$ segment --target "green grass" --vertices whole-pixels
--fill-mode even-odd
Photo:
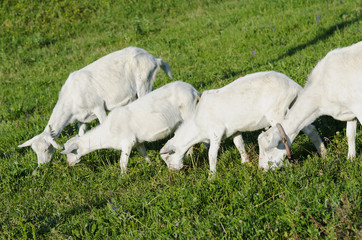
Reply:
[[[332,49],[349,45],[362,40],[361,23],[362,0],[333,0],[221,1],[212,0],[182,1],[162,0],[156,1],[71,0],[57,1],[5,0],[0,3],[0,173],[0,239],[198,239],[362,239],[361,196],[361,127],[357,133],[357,158],[352,161],[347,160],[347,143],[345,135],[345,124],[326,117],[318,119],[315,124],[329,143],[328,157],[320,159],[310,141],[303,135],[298,136],[293,147],[293,164],[275,171],[263,172],[257,168],[258,154],[257,133],[245,133],[248,154],[252,160],[252,166],[242,165],[231,140],[225,140],[220,150],[217,167],[218,173],[213,181],[207,181],[209,164],[204,146],[197,146],[193,156],[185,159],[186,168],[178,172],[169,171],[157,154],[165,141],[147,144],[148,152],[154,161],[150,166],[134,151],[130,160],[128,174],[120,177],[119,152],[112,150],[104,150],[91,153],[74,167],[68,167],[64,156],[57,152],[50,163],[37,168],[36,154],[29,148],[20,149],[15,146],[42,132],[57,100],[59,90],[70,73],[113,51],[132,45],[144,48],[157,57],[161,57],[170,64],[175,79],[192,83],[199,91],[221,87],[246,74],[266,70],[283,72],[302,85],[317,62]],[[59,140],[62,144],[75,134],[78,124],[74,123],[63,132]],[[155,83],[156,88],[170,81],[161,71]]]

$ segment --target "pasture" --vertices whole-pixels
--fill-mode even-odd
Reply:
[[[362,239],[362,175],[362,130],[358,123],[356,146],[357,159],[347,160],[346,124],[327,117],[320,118],[314,123],[329,148],[326,158],[320,158],[309,139],[303,134],[299,135],[292,146],[292,161],[288,166],[272,171],[264,172],[258,169],[258,153],[257,136],[261,131],[243,134],[251,165],[241,164],[240,157],[230,138],[224,141],[219,151],[216,176],[212,181],[208,180],[208,153],[203,145],[196,145],[193,156],[185,158],[185,167],[180,171],[169,171],[158,153],[166,140],[145,144],[153,163],[149,165],[134,149],[131,154],[127,175],[122,176],[119,164],[120,151],[100,150],[87,155],[75,167],[68,167],[65,156],[56,151],[51,162],[37,167],[36,154],[29,148],[17,148],[19,144],[42,132],[57,100],[59,91],[70,73],[83,67],[108,53],[130,46],[140,47],[169,63],[174,79],[188,82],[200,91],[221,87],[246,74],[266,70],[282,72],[303,86],[314,66],[332,49],[347,46],[362,40],[362,0],[282,0],[228,1],[206,0],[175,1],[169,0],[122,1],[106,0],[51,1],[5,0],[0,3],[0,230],[0,239],[266,239]],[[62,145],[77,133],[78,123],[73,123],[64,130],[57,141]],[[171,81],[161,70],[156,77],[154,89]]]

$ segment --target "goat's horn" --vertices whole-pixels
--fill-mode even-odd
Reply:
[[[287,153],[288,160],[289,159],[291,159],[291,150],[290,150],[286,135],[286,134],[281,124],[279,123],[277,123],[276,126],[278,129],[281,135],[283,143],[284,143]]]

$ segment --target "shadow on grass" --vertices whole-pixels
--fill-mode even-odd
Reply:
[[[293,56],[293,55],[302,50],[308,47],[316,44],[322,41],[324,41],[334,34],[337,30],[341,30],[361,20],[362,16],[360,16],[348,21],[343,21],[339,23],[337,23],[325,29],[320,31],[320,34],[313,39],[310,40],[306,42],[290,48],[284,53],[274,59],[270,60],[269,64],[270,63],[274,63],[279,61],[287,57]],[[254,65],[253,66],[246,69],[242,69],[239,71],[232,71],[229,73],[223,73],[226,79],[230,77],[231,76],[236,76],[240,75],[244,72],[247,73],[255,69],[257,69],[265,65],[265,63],[258,63]]]
[[[93,210],[91,209],[101,209],[105,208],[108,203],[109,205],[109,201],[105,200],[96,200],[98,201],[87,202],[87,204],[82,205],[74,207],[72,209],[62,212],[57,215],[51,214],[41,217],[37,218],[39,222],[42,222],[39,227],[36,235],[40,236],[44,236],[46,234],[50,233],[52,230],[54,228],[61,223],[65,223],[69,217],[70,216],[78,215],[83,214],[86,212],[89,212]],[[92,226],[92,223],[87,225]]]
[[[313,39],[305,43],[297,45],[297,46],[291,48],[285,53],[281,55],[277,58],[273,60],[272,61],[272,62],[276,62],[286,57],[291,56],[300,51],[308,47],[309,46],[317,44],[318,42],[326,40],[328,38],[333,35],[335,31],[340,30],[341,30],[356,22],[357,22],[362,19],[362,16],[360,16],[356,18],[348,21],[341,22],[331,26],[323,31],[323,32]]]

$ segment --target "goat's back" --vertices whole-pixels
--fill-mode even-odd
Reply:
[[[224,125],[231,129],[237,129],[241,131],[254,131],[266,127],[270,125],[269,121],[267,117],[273,115],[284,116],[291,102],[295,99],[302,87],[283,74],[271,71],[272,72],[262,72],[250,74],[238,79],[222,88],[218,89],[210,90],[203,92],[199,103],[194,114],[194,118],[201,127],[212,119],[215,125]]]
[[[146,111],[154,111],[151,109],[155,109],[162,108],[167,102],[171,106],[176,109],[177,108],[180,112],[183,118],[186,118],[188,114],[194,110],[199,94],[199,92],[191,85],[187,83],[180,81],[176,81],[165,85],[155,90],[144,96],[132,103],[127,106],[131,109],[143,109]]]
[[[322,59],[318,63],[311,73],[305,88],[305,91],[309,91],[314,93],[314,95],[320,95],[321,99],[334,102],[348,106],[353,103],[362,101],[362,41],[347,47],[339,48],[331,51]]]
[[[104,103],[106,109],[111,110],[116,107],[125,105],[136,99],[139,85],[145,84],[148,89],[151,91],[154,79],[154,72],[159,69],[159,65],[155,58],[149,53],[146,50],[134,47],[127,47],[127,48],[111,53],[101,58],[81,69],[70,74],[60,93],[60,98],[66,98],[85,109],[90,108],[100,101]]]
[[[175,128],[191,114],[195,107],[198,95],[198,93],[190,84],[179,81],[168,84],[155,90],[148,94],[127,105],[128,106],[119,107],[110,112],[106,121],[112,128],[123,129],[122,134],[126,131],[125,127],[145,141],[153,141],[165,137],[175,130]]]
[[[282,103],[286,103],[287,107],[291,103],[302,89],[302,87],[284,74],[272,71],[268,71],[266,72],[260,72],[246,75],[219,89],[216,89],[204,91],[201,97],[199,105],[207,104],[216,107],[220,102],[220,108],[225,105],[235,106],[235,109],[244,109],[246,108],[251,111],[265,110],[265,109],[270,108],[275,105],[279,105]]]

